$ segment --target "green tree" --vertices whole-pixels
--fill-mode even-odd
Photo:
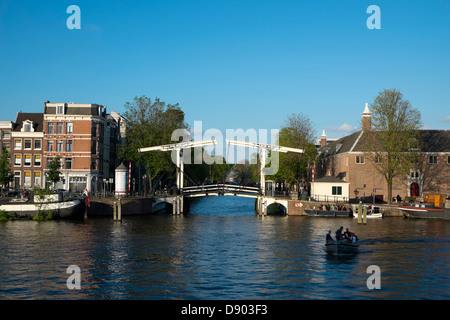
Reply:
[[[371,129],[365,135],[364,145],[365,151],[365,156],[373,161],[375,169],[386,179],[388,187],[388,202],[391,203],[392,197],[392,190],[393,180],[398,177],[403,177],[409,173],[410,169],[416,166],[418,155],[420,149],[419,134],[419,130],[421,126],[421,115],[419,111],[413,108],[408,100],[404,100],[401,92],[395,89],[381,91],[371,104],[372,118],[372,122]]]
[[[184,120],[185,114],[180,108],[178,104],[167,104],[156,97],[154,101],[144,95],[140,97],[135,97],[133,101],[125,104],[126,111],[123,116],[126,120],[126,138],[124,143],[119,150],[119,158],[124,161],[129,160],[138,165],[144,166],[152,189],[151,182],[160,172],[173,172],[175,166],[172,162],[171,157],[171,152],[150,152],[138,153],[139,148],[155,146],[174,143],[171,139],[173,131],[177,129],[187,129],[188,127]]]
[[[13,175],[11,171],[10,162],[10,156],[9,152],[5,149],[3,149],[3,150],[0,157],[0,184],[4,187],[6,187],[13,179]]]
[[[60,181],[60,171],[59,171],[61,166],[60,157],[58,156],[54,158],[53,158],[48,167],[48,170],[46,174],[47,175],[47,179],[52,182],[53,186],[59,181]]]
[[[279,134],[279,145],[282,146],[303,149],[305,153],[279,153],[279,169],[277,174],[268,178],[280,181],[284,181],[290,184],[302,184],[306,186],[307,184],[308,171],[317,154],[316,148],[314,144],[315,132],[312,121],[306,116],[301,113],[296,114],[291,114],[286,120]]]

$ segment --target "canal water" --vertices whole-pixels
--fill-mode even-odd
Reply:
[[[266,300],[297,299],[450,299],[450,221],[432,220],[409,220],[398,217],[368,220],[367,225],[360,225],[353,218],[323,218],[299,216],[255,216],[253,199],[233,197],[206,197],[195,201],[191,207],[191,213],[185,216],[176,216],[161,214],[150,216],[124,217],[123,222],[115,222],[110,218],[90,218],[85,221],[10,221],[0,223],[0,299],[155,299],[162,300],[179,299],[226,300],[257,299]],[[360,253],[354,255],[330,256],[324,250],[325,235],[330,228],[333,232],[340,226],[347,227],[358,235],[361,245]],[[71,275],[66,269],[74,264],[80,271],[80,289],[68,290],[67,280]],[[379,267],[380,289],[368,289],[367,282],[369,277],[368,268],[374,265]]]

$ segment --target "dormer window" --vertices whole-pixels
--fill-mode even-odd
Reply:
[[[56,113],[59,114],[64,114],[64,105],[58,105],[56,108]]]
[[[29,120],[25,120],[24,122],[23,120],[21,132],[34,132],[33,122]]]

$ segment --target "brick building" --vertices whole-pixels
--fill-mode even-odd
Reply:
[[[11,168],[14,176],[13,183],[13,188],[28,188],[39,187],[43,185],[43,145],[44,141],[43,126],[43,113],[26,113],[18,112],[11,133]]]
[[[333,176],[350,183],[350,198],[357,196],[370,196],[374,187],[378,196],[382,196],[386,202],[388,193],[387,184],[383,176],[377,172],[373,162],[363,150],[364,133],[371,129],[371,113],[367,104],[362,114],[362,130],[331,142],[327,142],[325,132],[321,137],[321,145],[319,149],[319,158],[316,164],[316,178],[327,176]],[[394,179],[392,193],[393,197],[398,194],[403,198],[407,196],[420,196],[424,193],[439,193],[450,194],[450,130],[420,130],[420,137],[423,147],[420,154],[420,158],[415,169],[411,170],[408,176]]]
[[[104,179],[114,178],[114,170],[118,164],[117,155],[117,145],[119,141],[119,133],[117,121],[106,113],[106,107],[98,104],[52,103],[46,101],[44,111],[44,134],[45,140],[44,153],[45,171],[53,158],[58,156],[61,160],[61,181],[54,187],[67,189],[71,191],[80,191],[87,187],[90,192],[101,192]]]

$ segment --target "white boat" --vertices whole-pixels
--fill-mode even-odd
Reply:
[[[377,213],[372,213],[368,212],[366,216],[366,218],[383,218],[384,214],[384,213],[381,212]],[[358,218],[357,211],[353,216],[353,218]],[[363,217],[363,216],[364,215],[360,216]]]
[[[373,212],[369,209],[366,216],[368,218],[383,218],[384,216],[384,214],[379,206],[374,206],[373,208]],[[353,218],[358,218],[358,205],[352,205],[354,213],[353,214]],[[362,212],[361,218],[363,217],[363,213]]]
[[[50,196],[45,196],[45,200],[40,200],[35,197],[33,201],[25,198],[23,199],[14,199],[7,203],[0,204],[0,211],[4,211],[10,213],[14,213],[15,217],[20,218],[33,218],[40,211],[51,212],[53,218],[71,218],[83,215],[84,201],[78,199],[66,201],[62,201],[62,198],[57,195],[52,195]]]

